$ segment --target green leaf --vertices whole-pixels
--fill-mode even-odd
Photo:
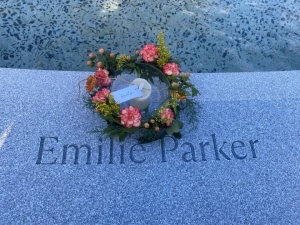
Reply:
[[[110,58],[110,55],[111,51],[105,50],[103,54],[106,58]]]
[[[191,84],[186,84],[182,86],[182,89],[186,89],[194,86]]]
[[[187,91],[184,91],[186,97],[187,96],[191,96],[191,93]]]
[[[138,57],[138,55],[136,53],[135,55],[130,57],[130,61],[135,62]]]
[[[174,120],[171,125],[172,126],[170,126],[166,128],[166,132],[171,135],[174,133],[178,133],[183,126],[183,123],[182,122],[178,120]]]
[[[174,111],[175,117],[176,118],[180,117],[179,116],[179,108],[180,110],[179,106],[175,106],[177,107],[172,107]]]
[[[127,133],[123,131],[122,131],[119,136],[119,142],[120,142],[124,141],[128,133]]]
[[[116,118],[112,116],[111,119],[113,122],[120,124],[120,118]]]
[[[105,56],[101,54],[97,54],[97,58],[99,62],[100,61],[104,63],[105,61],[106,63],[106,59]]]
[[[145,72],[149,81],[153,82],[152,76],[153,77],[158,77],[160,81],[164,83],[168,86],[170,85],[168,80],[161,70],[156,67],[155,66],[148,63],[136,63],[136,64],[140,69],[143,72],[141,73]]]
[[[116,76],[121,74],[122,72],[122,70],[120,70],[110,69],[109,72],[110,72],[109,75],[111,77],[116,77]]]
[[[175,123],[179,126],[180,130],[182,128],[184,124],[180,121],[178,120],[174,120],[173,123]]]
[[[130,128],[124,128],[126,127],[123,128],[125,132],[126,131],[128,133],[132,133],[138,130],[139,129],[134,127]]]
[[[116,118],[112,116],[104,116],[103,114],[99,113],[98,113],[101,118],[107,121],[112,122],[119,124],[120,124],[120,118]]]
[[[164,131],[164,132],[158,135],[146,135],[140,136],[137,140],[141,143],[150,143],[152,142],[160,139],[167,135],[167,132]]]
[[[146,73],[142,72],[141,73],[140,78],[142,78],[148,80],[148,77]]]
[[[130,63],[128,64],[125,65],[131,68],[135,68],[135,64],[133,63]]]
[[[139,67],[137,66],[135,66],[135,71],[136,69],[137,74],[141,74],[141,71]]]
[[[142,136],[137,139],[140,143],[150,143],[158,139],[159,138],[148,136]]]
[[[176,132],[178,133],[173,133],[173,136],[178,139],[182,138],[182,136],[180,132]]]
[[[191,87],[192,91],[192,97],[196,96],[197,95],[201,93],[194,87]]]
[[[170,135],[172,135],[174,132],[172,128],[172,125],[166,128],[166,132]]]

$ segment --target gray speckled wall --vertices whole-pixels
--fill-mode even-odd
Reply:
[[[155,43],[157,33],[164,29],[167,44],[175,57],[182,58],[181,69],[196,72],[262,71],[279,70],[300,70],[300,0],[187,0],[183,1],[173,0],[154,0],[150,1],[140,0],[59,0],[0,0],[0,67],[65,70],[89,70],[85,65],[87,53],[101,47],[110,49],[115,52],[128,53],[140,48],[147,42]]]

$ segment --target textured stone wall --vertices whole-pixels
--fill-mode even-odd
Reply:
[[[95,51],[100,47],[123,53],[131,53],[140,48],[146,43],[156,43],[156,34],[163,30],[165,34],[166,43],[174,56],[181,59],[181,69],[193,72],[263,71],[278,70],[300,70],[300,64],[300,0],[250,0],[246,1],[236,0],[187,0],[183,1],[173,0],[71,0],[0,0],[0,67],[66,70],[89,70],[85,65],[88,52]]]

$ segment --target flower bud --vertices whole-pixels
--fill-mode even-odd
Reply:
[[[152,119],[149,121],[153,124],[156,122],[154,121],[156,120]]]
[[[188,73],[187,71],[186,76],[189,77],[190,75],[189,71]]]
[[[87,65],[90,66],[94,65],[93,64],[91,61],[87,61]]]
[[[98,62],[97,65],[98,68],[101,68],[102,66],[102,62]]]
[[[172,82],[172,84],[171,84],[173,88],[175,88],[179,87],[179,84],[176,82]]]
[[[116,55],[114,53],[110,53],[110,57],[112,58]]]
[[[95,59],[95,55],[93,53],[89,53],[89,57],[91,60]]]
[[[149,126],[149,123],[145,123],[144,126],[145,128],[149,128],[150,124]]]
[[[155,131],[159,131],[159,127],[155,127]]]
[[[99,51],[100,54],[103,54],[104,53],[104,49],[100,48]]]
[[[137,49],[135,53],[136,55],[140,55],[138,54],[140,53]]]

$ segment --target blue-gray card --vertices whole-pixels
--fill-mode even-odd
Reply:
[[[141,144],[131,137],[123,142],[102,138],[97,134],[88,133],[96,127],[105,124],[103,120],[84,106],[82,100],[78,101],[84,92],[83,88],[78,89],[78,82],[88,76],[87,72],[25,70],[11,69],[0,69],[0,224],[132,224],[136,225],[153,224],[300,224],[300,72],[231,73],[221,74],[192,74],[191,78],[201,93],[196,99],[202,107],[198,109],[199,121],[194,130],[190,131],[188,126],[184,126],[181,140],[168,135],[161,140],[146,144]]]

